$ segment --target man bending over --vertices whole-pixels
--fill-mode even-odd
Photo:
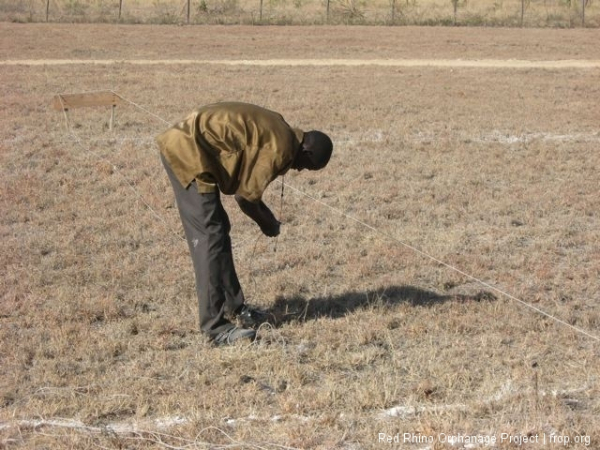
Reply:
[[[333,147],[331,139],[320,131],[303,131],[289,126],[280,114],[255,105],[236,102],[224,102],[207,105],[197,110],[157,137],[161,153],[161,158],[172,185],[193,263],[199,307],[200,328],[216,345],[230,345],[241,339],[253,341],[256,336],[255,328],[265,321],[265,316],[247,305],[233,264],[229,218],[220,201],[220,193],[234,196],[242,211],[254,221],[266,236],[274,237],[280,234],[280,223],[261,199],[268,185],[280,175],[284,175],[290,168],[300,171],[304,169],[317,170],[324,168],[330,159]],[[240,327],[228,320],[229,315],[238,320]]]

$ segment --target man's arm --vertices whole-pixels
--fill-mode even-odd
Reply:
[[[257,203],[250,202],[243,197],[236,194],[235,198],[241,210],[254,221],[255,221],[265,235],[272,237],[278,236],[280,231],[280,222],[275,217],[269,208],[262,201],[262,200]]]

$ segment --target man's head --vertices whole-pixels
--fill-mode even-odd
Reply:
[[[300,171],[304,169],[313,170],[320,170],[326,166],[331,156],[333,148],[333,144],[330,138],[326,134],[319,131],[310,131],[304,133],[304,137],[300,148],[292,165],[292,168]]]

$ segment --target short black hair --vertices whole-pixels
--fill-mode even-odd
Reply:
[[[308,156],[315,169],[323,169],[328,163],[332,154],[333,149],[333,145],[332,141],[328,135],[320,131],[313,130],[304,133],[303,145],[304,151],[308,152]]]

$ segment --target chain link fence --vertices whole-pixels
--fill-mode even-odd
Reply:
[[[600,8],[597,4],[599,0],[262,0],[0,0],[0,20],[18,22],[109,22],[165,24],[244,24],[299,25],[332,24],[363,25],[431,25],[534,27],[600,27]]]

